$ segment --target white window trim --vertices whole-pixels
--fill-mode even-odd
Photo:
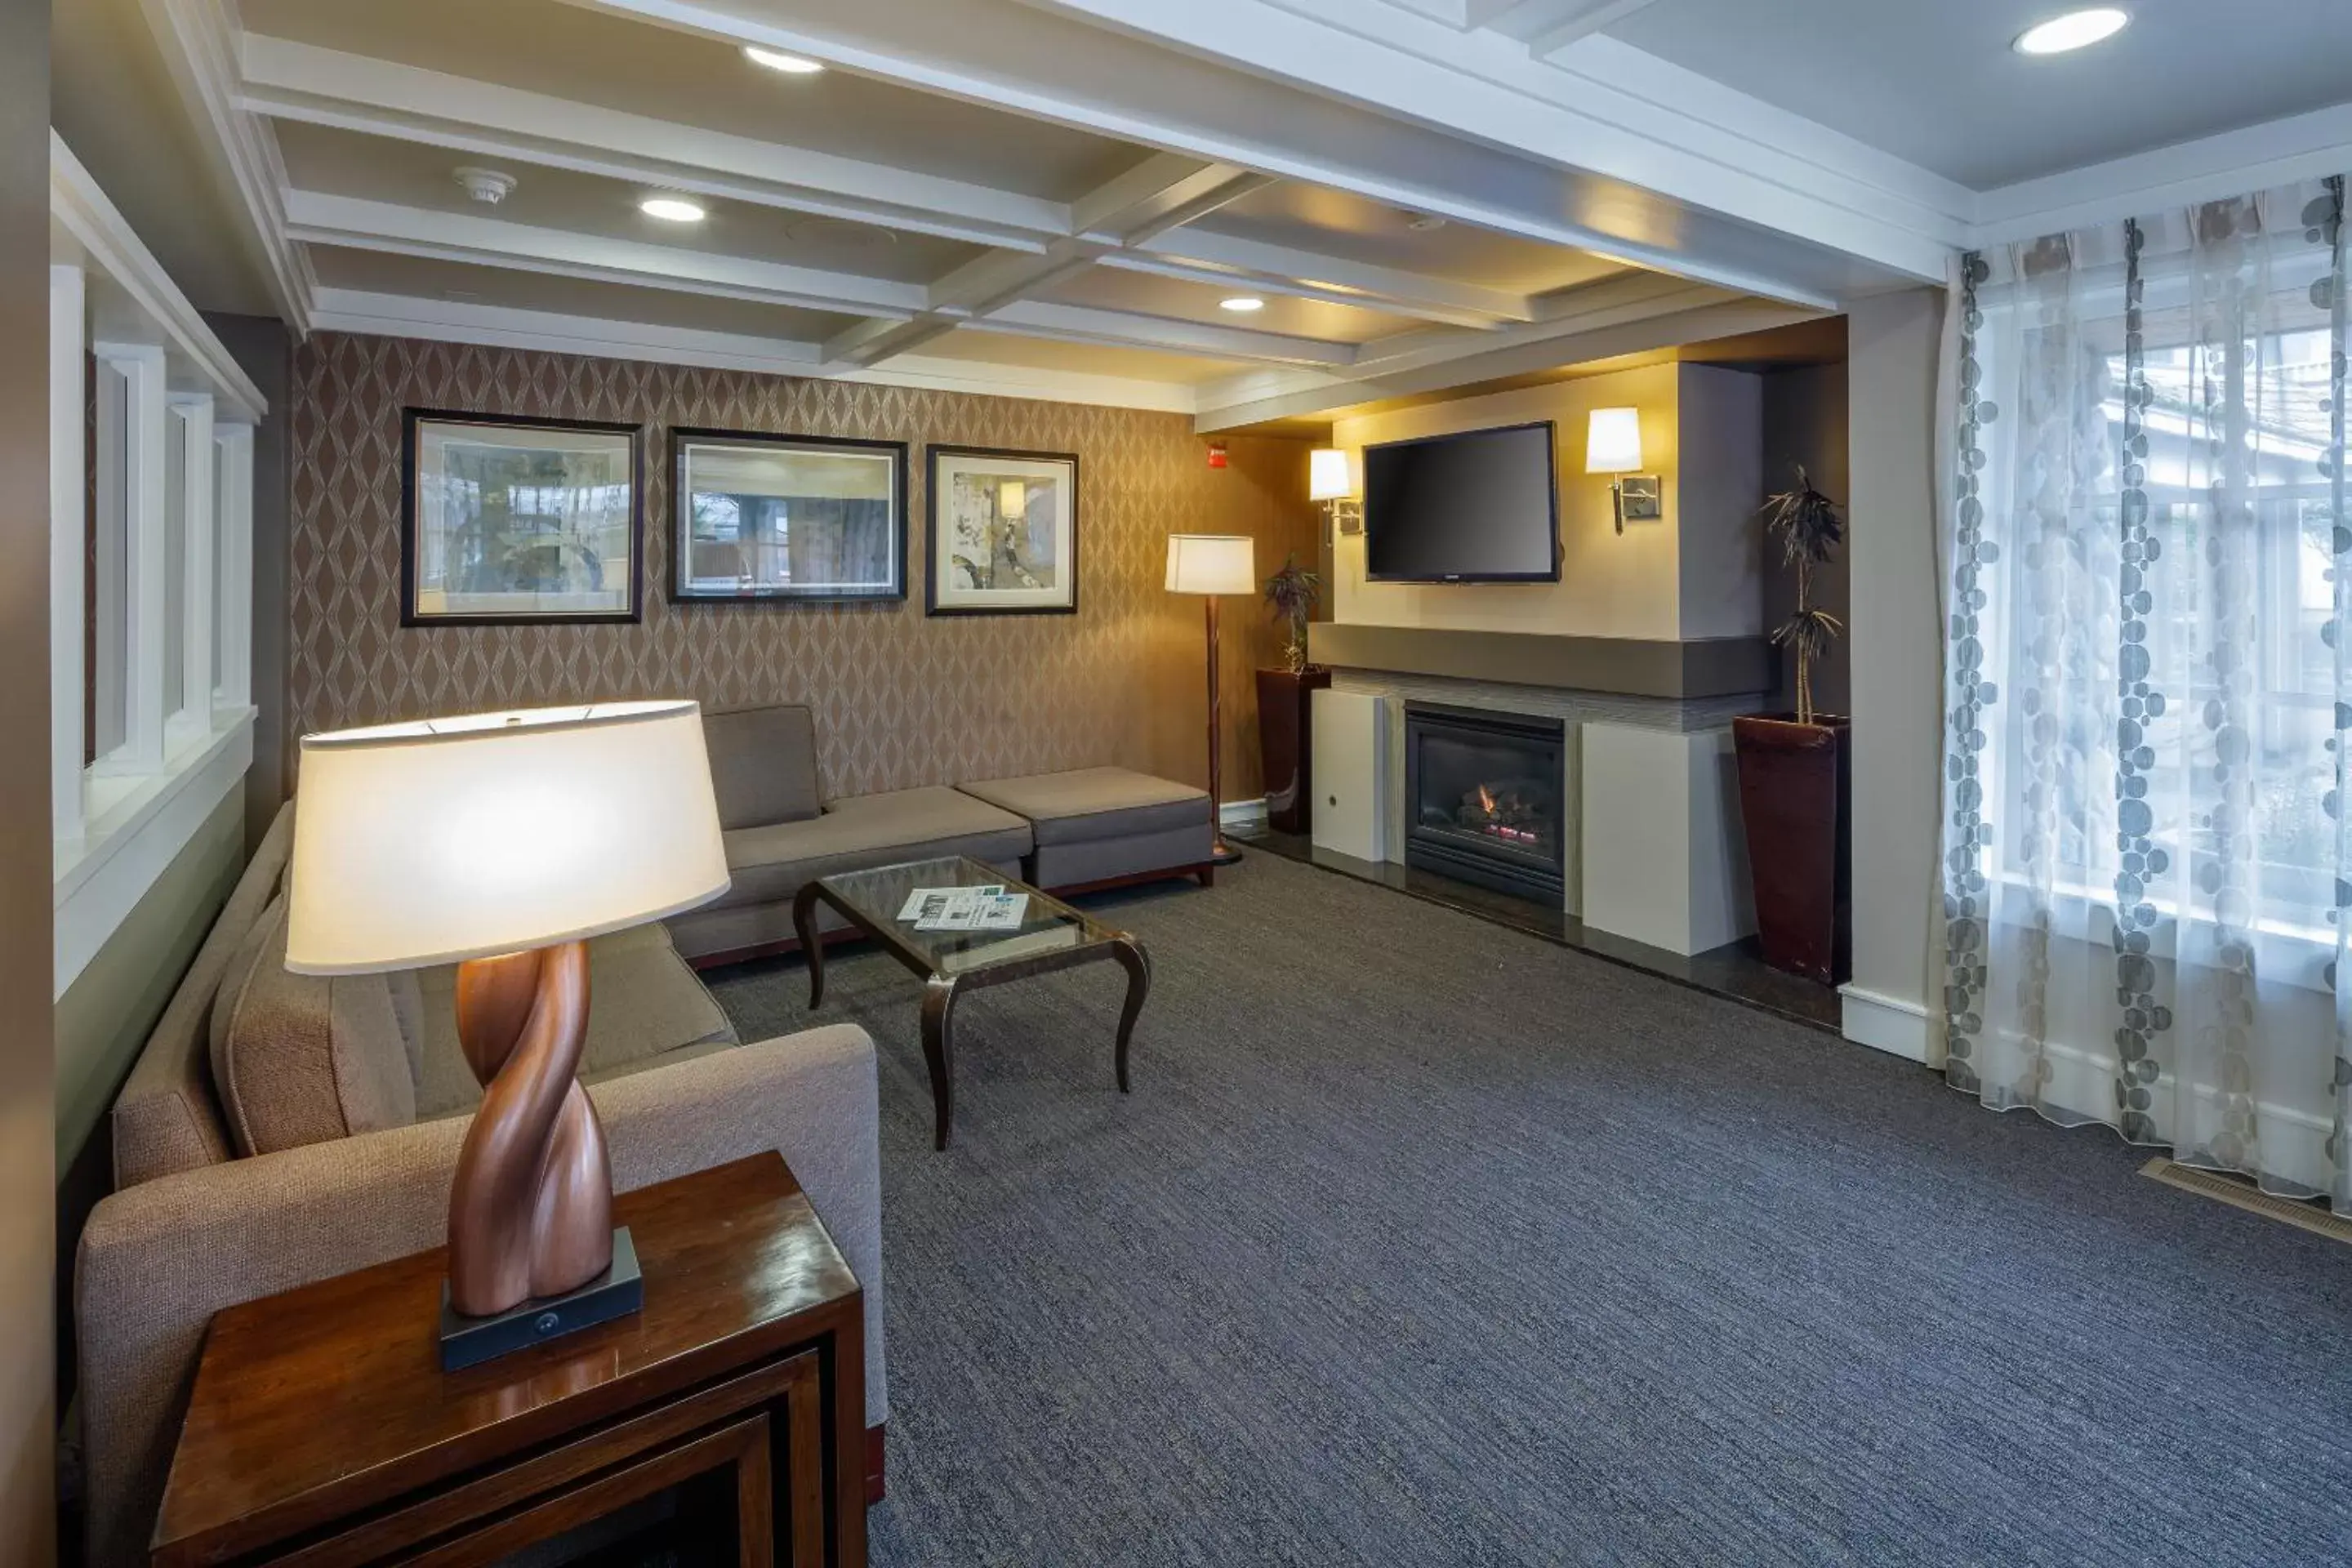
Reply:
[[[226,802],[240,792],[253,759],[255,711],[250,704],[253,424],[266,412],[257,390],[53,132],[51,142],[51,722],[57,994],[62,994]],[[85,767],[86,410],[85,352],[126,377],[121,485],[126,551],[125,743]],[[183,440],[184,574],[165,583],[168,440]],[[184,599],[182,690],[164,691],[167,595]],[[107,322],[105,340],[92,342],[92,321]],[[215,615],[221,633],[217,668],[213,654]]]

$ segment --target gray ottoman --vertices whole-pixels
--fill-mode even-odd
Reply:
[[[1209,797],[1205,791],[1122,768],[1097,768],[962,784],[961,791],[1030,821],[1036,845],[1024,869],[1030,883],[1045,889],[1066,889],[1176,876],[1196,875],[1205,886],[1213,880],[1211,856],[1214,835]]]

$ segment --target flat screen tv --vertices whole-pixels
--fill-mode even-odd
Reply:
[[[1553,426],[1546,422],[1367,446],[1362,453],[1367,577],[1373,582],[1486,583],[1559,581],[1559,565]]]

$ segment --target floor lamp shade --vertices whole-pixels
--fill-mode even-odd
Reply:
[[[1166,584],[1169,592],[1195,595],[1254,595],[1258,590],[1254,563],[1254,540],[1249,536],[1179,534],[1170,536]]]
[[[675,700],[487,714],[307,736],[303,738],[290,881],[288,969],[330,975],[414,968],[578,941],[677,913],[725,892],[729,879],[698,703]]]

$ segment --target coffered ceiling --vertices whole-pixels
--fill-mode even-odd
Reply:
[[[2032,167],[1994,131],[1974,135],[1978,158],[1930,158],[1874,119],[1869,92],[1812,92],[1796,38],[1839,69],[1893,70],[1889,27],[1954,50],[2027,0],[1987,0],[1973,24],[1889,21],[1915,5],[1808,0],[1764,9],[1710,0],[80,0],[84,16],[60,31],[59,129],[90,164],[143,229],[148,210],[203,305],[252,310],[257,295],[299,327],[379,331],[1185,409],[1206,428],[1317,413],[1815,319],[1859,294],[1941,279],[1949,256],[2000,217],[1969,177]],[[122,125],[160,123],[152,83],[170,83],[182,144],[143,163]],[[227,212],[236,255],[198,244],[189,211]],[[789,75],[752,63],[744,46],[785,51],[825,68]],[[467,194],[457,170],[489,169],[511,184],[495,204]],[[662,222],[639,204],[663,195],[698,205],[702,222]],[[2080,194],[2036,192],[2011,203],[2012,223]]]

